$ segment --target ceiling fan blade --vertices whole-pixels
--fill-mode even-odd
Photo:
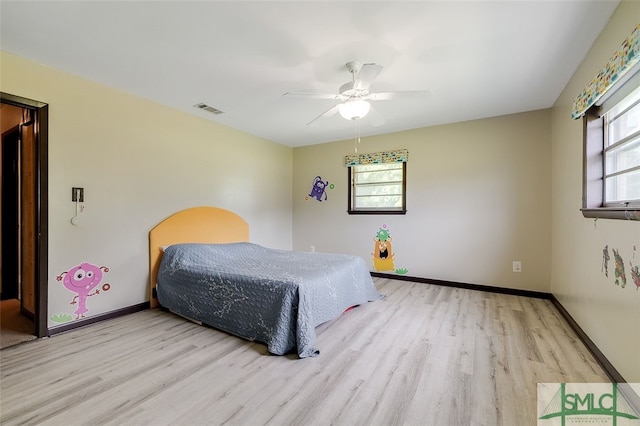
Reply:
[[[379,65],[372,63],[367,64],[363,64],[354,81],[353,88],[360,90],[364,90],[368,89],[371,84],[378,74],[382,71],[383,67]]]
[[[387,92],[373,93],[369,94],[368,98],[372,100],[380,100],[403,99],[411,99],[422,100],[427,99],[434,93],[429,90],[424,90],[422,91],[399,91]]]
[[[369,118],[372,127],[379,127],[385,124],[386,121],[384,119],[373,107],[371,107],[367,117],[364,118]]]
[[[308,123],[307,122],[307,126],[314,126],[319,119],[327,117],[330,117],[334,115],[338,112],[340,104],[337,104],[324,112],[312,120]]]
[[[336,94],[328,94],[308,92],[287,92],[282,95],[288,97],[298,97],[307,98],[324,99],[341,100],[340,95]]]

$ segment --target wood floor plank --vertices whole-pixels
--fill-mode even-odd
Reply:
[[[541,382],[608,382],[607,376],[549,301],[529,298],[381,278],[374,281],[386,298],[351,310],[316,329],[319,357],[298,360],[295,355],[269,356],[264,344],[249,342],[157,309],[132,314],[0,351],[0,423],[4,425],[340,425],[527,425],[536,423],[536,383]]]

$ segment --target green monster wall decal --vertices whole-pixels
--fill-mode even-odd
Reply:
[[[625,269],[625,262],[622,255],[618,249],[612,248],[615,269],[614,270],[614,284],[621,288],[625,288],[627,283],[627,272]],[[634,265],[635,257],[636,247],[634,244],[632,258],[628,261],[631,279],[636,286],[636,290],[640,290],[640,265]],[[608,244],[603,248],[602,255],[602,265],[601,270],[607,278],[609,277],[608,273],[610,257]]]
[[[631,267],[631,276],[633,281],[636,286],[636,290],[640,290],[640,265],[635,265],[635,267],[630,259],[629,263]],[[634,253],[633,254],[632,259],[635,260],[635,255],[636,247],[634,244],[633,249]]]
[[[616,249],[612,249],[614,257],[615,264],[615,268],[614,272],[615,276],[615,285],[620,285],[623,289],[626,285],[626,277],[624,265],[624,262],[618,251]]]
[[[633,266],[630,261],[631,267],[631,276],[633,281],[636,286],[636,290],[640,289],[640,270],[638,265],[634,266]]]

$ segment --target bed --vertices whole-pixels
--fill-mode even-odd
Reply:
[[[320,352],[315,346],[315,328],[322,323],[335,319],[351,307],[378,300],[382,298],[376,289],[364,260],[357,256],[329,253],[315,253],[273,249],[249,242],[249,226],[241,217],[227,210],[214,207],[196,207],[176,213],[155,226],[149,233],[151,307],[160,306],[186,318],[224,331],[248,340],[264,343],[270,353],[277,355],[296,353],[301,358],[317,356]]]

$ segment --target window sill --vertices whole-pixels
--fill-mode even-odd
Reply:
[[[581,209],[582,213],[585,218],[617,219],[620,220],[640,220],[640,208],[610,208],[604,207],[602,208],[585,208]]]
[[[389,211],[381,210],[349,210],[346,212],[350,215],[405,215],[407,211],[405,210],[387,210]]]

